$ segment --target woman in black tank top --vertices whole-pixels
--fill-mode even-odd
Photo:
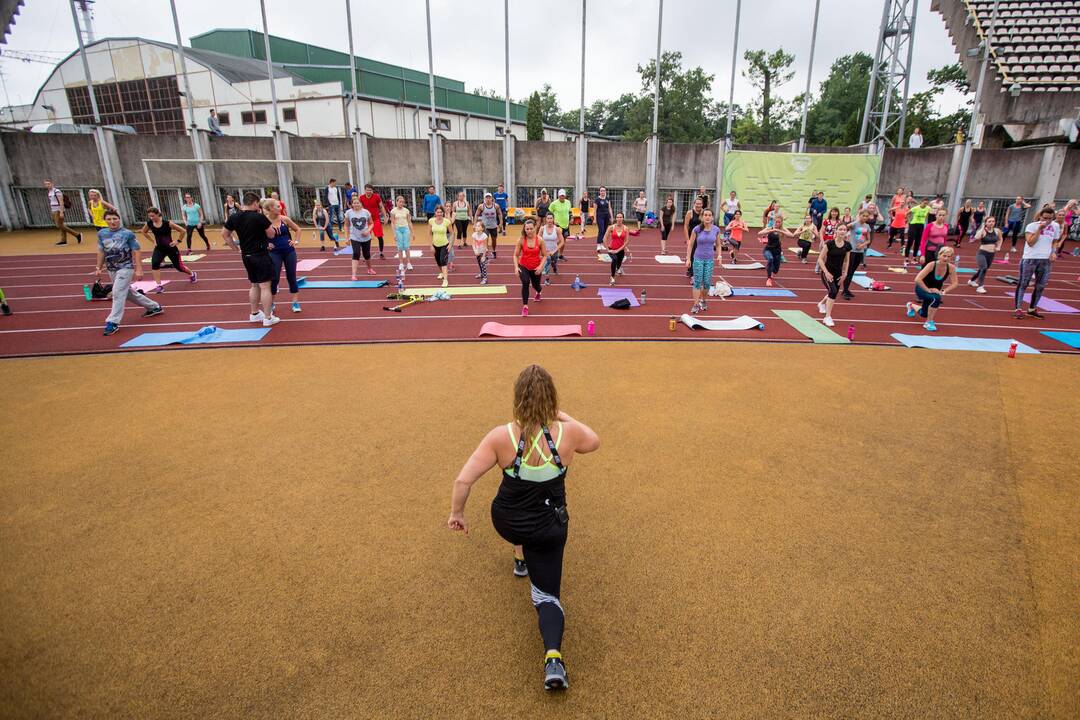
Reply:
[[[661,254],[667,255],[666,245],[669,234],[673,227],[675,208],[674,195],[669,195],[662,208],[660,214],[661,244]]]
[[[952,263],[955,250],[946,246],[940,249],[935,260],[926,264],[915,278],[915,292],[922,305],[910,302],[907,303],[907,316],[913,318],[917,315],[926,319],[923,328],[930,332],[936,332],[935,315],[942,302],[944,295],[954,289],[958,284],[956,271]]]
[[[848,231],[847,226],[842,225],[837,227],[834,238],[822,244],[817,264],[822,282],[827,290],[827,294],[818,304],[818,309],[824,316],[823,323],[831,328],[835,324],[831,315],[832,310],[838,295],[841,282],[846,275],[851,261],[852,247],[848,241]]]
[[[696,198],[692,208],[684,215],[684,233],[686,237],[687,245],[687,258],[692,258],[696,250],[696,240],[693,236],[693,230],[701,224],[701,214],[703,210],[703,204],[700,198]],[[688,267],[686,271],[687,278],[692,276],[692,267]]]
[[[140,233],[148,240],[154,240],[154,245],[151,258],[151,268],[156,286],[152,292],[159,293],[164,291],[160,271],[163,261],[167,259],[171,262],[173,268],[180,272],[188,275],[192,283],[197,282],[197,274],[182,263],[178,246],[176,244],[179,240],[173,238],[172,232],[178,233],[182,237],[186,234],[186,229],[162,217],[160,209],[151,206],[147,211],[147,220],[140,229]]]

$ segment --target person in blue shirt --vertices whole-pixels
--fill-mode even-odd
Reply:
[[[194,202],[192,195],[189,193],[185,193],[184,198],[184,203],[181,209],[185,216],[186,236],[186,247],[190,253],[193,234],[196,230],[204,242],[208,251],[211,249],[210,242],[204,231],[205,217],[200,204]]]
[[[347,208],[351,207],[352,198],[358,193],[357,189],[348,181],[343,185],[343,192],[346,209]]]
[[[508,194],[506,193],[504,184],[499,184],[497,192],[492,195],[495,202],[500,208],[502,212],[500,222],[500,230],[502,235],[506,236],[506,217],[508,205]]]
[[[442,200],[438,194],[436,194],[434,186],[429,186],[423,200],[423,208],[426,215],[429,220],[434,218],[436,209],[443,205]]]
[[[808,203],[808,211],[816,228],[820,231],[824,217],[828,210],[828,204],[824,197],[824,192],[818,191],[810,199]]]
[[[207,122],[210,133],[217,137],[223,137],[224,133],[221,129],[220,122],[216,110],[212,108],[209,112],[209,116]]]
[[[133,232],[121,226],[119,214],[113,209],[108,209],[103,216],[108,226],[98,232],[98,249],[94,277],[99,280],[103,270],[107,271],[112,281],[112,307],[106,321],[103,334],[107,336],[118,332],[124,312],[125,302],[129,300],[145,308],[143,317],[153,317],[164,312],[160,304],[131,288],[133,277],[141,280],[143,275],[140,246]]]

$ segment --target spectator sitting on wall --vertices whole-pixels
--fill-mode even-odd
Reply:
[[[908,146],[912,149],[920,149],[923,145],[923,137],[920,128],[916,127],[909,138]]]
[[[209,113],[210,113],[209,117],[207,121],[210,133],[215,136],[219,137],[224,136],[217,114],[216,109],[210,109]]]

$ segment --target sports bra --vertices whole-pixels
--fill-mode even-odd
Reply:
[[[504,472],[512,477],[532,482],[546,482],[557,478],[565,474],[566,470],[559,459],[557,449],[563,433],[563,422],[558,422],[558,431],[553,441],[554,447],[548,446],[549,453],[545,455],[541,443],[546,433],[550,436],[550,431],[546,428],[542,428],[533,439],[531,445],[527,445],[523,431],[520,437],[515,436],[512,423],[508,423],[506,427],[511,441],[519,448],[514,462],[511,466],[504,468]],[[538,466],[525,463],[523,458],[533,453],[534,450],[544,462]]]

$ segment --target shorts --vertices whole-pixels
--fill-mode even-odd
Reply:
[[[560,230],[561,230],[562,236],[564,239],[568,239],[570,234],[570,232],[569,227],[561,227]]]
[[[370,248],[372,244],[370,240],[360,242],[362,241],[349,240],[352,248],[352,260],[356,261],[361,259],[361,253],[364,260],[370,260],[371,252]]]
[[[443,246],[433,246],[432,245],[436,263],[438,267],[445,267],[448,265],[449,249],[449,245],[445,245]]]
[[[395,227],[395,241],[397,250],[401,251],[405,251],[409,249],[411,240],[410,233],[410,229],[407,227]]]
[[[645,218],[645,214],[646,213],[642,212],[635,211],[635,214],[638,222],[640,223],[644,222]]]
[[[242,259],[249,281],[254,284],[268,283],[273,279],[274,273],[274,265],[268,252],[259,254],[243,255]]]
[[[160,269],[164,260],[169,259],[173,266],[179,270],[183,268],[178,247],[174,245],[166,246],[156,244],[152,252],[151,261],[151,269],[156,271]]]

